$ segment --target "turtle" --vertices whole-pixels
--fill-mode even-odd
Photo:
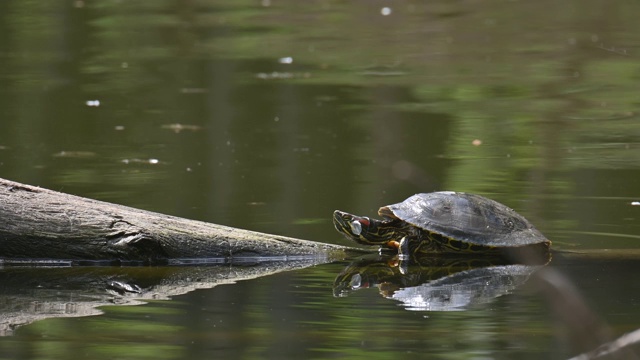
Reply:
[[[547,251],[552,243],[527,220],[512,209],[498,202],[476,194],[448,191],[437,192],[416,194],[399,203],[381,207],[377,213],[385,220],[379,220],[354,215],[338,210],[333,213],[333,220],[336,230],[359,244],[380,246],[381,250],[391,249],[400,255],[453,254],[504,253],[504,250],[539,248]]]

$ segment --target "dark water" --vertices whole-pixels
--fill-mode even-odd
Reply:
[[[0,2],[0,177],[74,194],[199,220],[330,243],[347,244],[331,226],[331,212],[337,208],[372,217],[379,206],[399,201],[417,192],[452,190],[483,194],[517,209],[562,250],[595,250],[591,258],[553,259],[552,265],[571,280],[590,307],[618,336],[640,327],[640,288],[633,279],[639,266],[634,254],[640,243],[640,127],[638,95],[640,36],[638,3],[631,1],[451,2],[213,1],[9,1]],[[140,306],[105,307],[100,316],[43,320],[17,329],[14,335],[0,339],[2,358],[242,358],[388,358],[393,356],[476,359],[565,358],[577,353],[547,298],[527,284],[465,311],[410,311],[375,288],[354,291],[345,297],[333,297],[333,281],[348,263],[322,265],[195,291]]]

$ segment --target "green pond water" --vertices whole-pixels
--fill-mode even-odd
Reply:
[[[558,306],[558,297],[545,291],[536,269],[485,267],[485,273],[456,273],[450,264],[402,274],[399,265],[360,259],[358,276],[347,277],[347,291],[335,292],[335,278],[358,265],[352,259],[326,264],[301,262],[294,270],[281,271],[278,263],[145,268],[0,268],[0,359],[244,359],[283,358],[565,359],[598,346],[598,338],[589,326],[591,317],[614,338],[640,328],[640,217],[640,41],[639,4],[634,1],[379,1],[367,2],[270,0],[240,1],[49,1],[3,0],[0,11],[0,177],[63,192],[192,219],[328,243],[350,245],[330,223],[334,209],[375,217],[378,207],[403,200],[414,193],[449,190],[478,193],[513,207],[553,241],[553,249],[582,253],[578,256],[556,255],[545,269],[562,276],[581,301]],[[159,292],[134,306],[135,293],[119,294],[117,282]],[[24,313],[39,315],[19,326],[10,320]],[[99,314],[81,306],[94,300],[101,305]],[[241,281],[221,284],[239,274]]]

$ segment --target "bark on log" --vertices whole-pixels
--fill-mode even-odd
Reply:
[[[209,223],[180,218],[66,194],[7,180],[0,178],[0,257],[5,262],[15,259],[47,259],[70,260],[75,262],[87,260],[115,262],[143,262],[147,264],[163,264],[175,259],[222,259],[231,262],[249,258],[256,260],[263,257],[274,258],[326,257],[326,261],[342,258],[349,252],[357,249],[238,229]]]

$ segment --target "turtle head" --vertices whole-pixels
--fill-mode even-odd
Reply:
[[[357,216],[337,210],[333,213],[333,219],[334,225],[337,231],[343,234],[348,238],[360,244],[367,245],[386,245],[395,238],[393,231],[393,226],[390,226],[389,222]]]

